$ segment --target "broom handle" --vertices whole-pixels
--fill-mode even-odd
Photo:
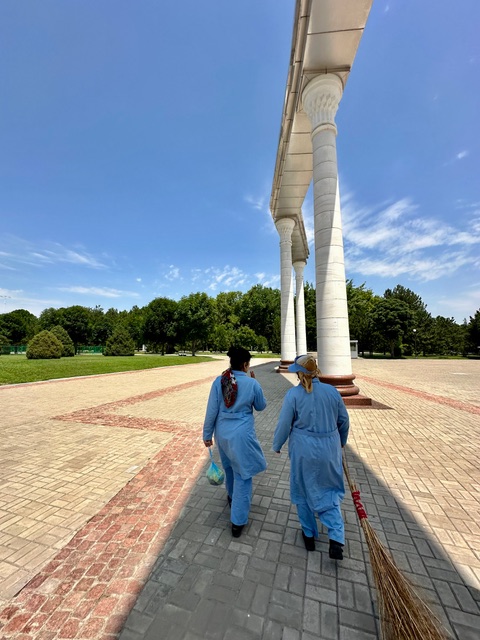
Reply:
[[[360,523],[368,518],[366,510],[361,501],[360,492],[357,487],[355,482],[352,479],[347,465],[346,458],[345,450],[343,447],[342,452],[342,459],[343,467],[352,496],[354,504]]]
[[[342,451],[342,460],[344,472],[350,489],[352,492],[356,490],[356,485],[354,481],[352,480],[347,463],[346,458],[345,448],[343,448]]]

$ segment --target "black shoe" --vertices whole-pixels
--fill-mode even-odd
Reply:
[[[244,527],[244,525],[236,525],[232,523],[232,536],[236,538],[240,537],[242,531]]]
[[[315,551],[315,540],[314,536],[306,536],[304,532],[302,530],[302,535],[305,547],[307,551]]]
[[[227,500],[230,507],[231,507],[232,503],[232,499],[228,494],[227,496]]]
[[[329,557],[332,559],[339,560],[343,560],[343,549],[344,545],[336,541],[330,539],[329,542]]]

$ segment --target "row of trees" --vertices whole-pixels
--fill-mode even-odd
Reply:
[[[119,311],[113,308],[105,311],[100,307],[90,308],[77,305],[60,309],[46,308],[38,318],[29,312],[21,309],[0,315],[0,344],[19,345],[25,344],[40,331],[62,326],[74,343],[75,353],[81,345],[105,345],[115,331],[121,329],[127,332],[138,349],[146,345],[149,351],[165,354],[187,348],[194,354],[199,348],[225,352],[232,343],[251,350],[280,352],[280,290],[256,285],[245,293],[235,292],[219,293],[214,299],[205,293],[195,293],[183,297],[178,301],[160,297],[141,308],[135,306],[129,311]],[[351,339],[358,339],[360,352],[385,352],[393,356],[408,355],[447,355],[477,353],[480,345],[480,309],[469,320],[459,324],[452,318],[432,317],[421,297],[399,284],[393,290],[387,289],[383,296],[377,296],[363,284],[356,287],[350,279],[347,283],[347,293]],[[305,288],[305,306],[308,350],[316,350],[315,288],[307,282]]]

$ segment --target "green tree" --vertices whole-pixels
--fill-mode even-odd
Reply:
[[[226,326],[222,324],[217,324],[214,328],[211,337],[211,346],[214,351],[223,352],[227,351],[233,342],[233,338],[234,332],[230,325]]]
[[[475,313],[473,317],[471,315],[469,322],[466,327],[467,345],[468,351],[475,355],[480,355],[480,308]]]
[[[19,309],[0,315],[0,332],[7,337],[11,345],[17,346],[25,344],[37,333],[38,323],[37,317],[28,311],[23,309]]]
[[[306,326],[307,349],[310,351],[317,351],[317,340],[316,317],[316,292],[315,287],[311,284],[305,281],[304,290],[305,316]]]
[[[260,285],[254,285],[243,297],[240,312],[240,322],[242,326],[247,326],[251,329],[258,335],[264,336],[268,341],[270,349],[274,352],[278,352],[279,346],[280,310],[280,290],[274,289]]]
[[[63,326],[63,314],[64,308],[56,309],[51,307],[42,311],[39,317],[38,328],[41,330],[48,330],[55,326]]]
[[[107,340],[106,345],[103,351],[103,356],[134,356],[135,348],[135,343],[126,328],[119,326],[114,331],[111,336]]]
[[[58,359],[62,356],[63,346],[59,339],[50,331],[44,330],[34,336],[29,343],[26,352],[26,357],[29,359]]]
[[[98,346],[105,345],[108,338],[113,332],[114,326],[110,316],[106,314],[101,306],[97,305],[96,307],[90,310],[90,335],[92,344]]]
[[[257,336],[257,339],[256,350],[261,353],[268,351],[268,342],[264,336]]]
[[[91,310],[85,307],[78,305],[74,305],[63,310],[63,317],[61,325],[67,332],[73,341],[75,348],[75,353],[77,353],[79,345],[85,345],[89,343],[91,335]]]
[[[466,333],[465,327],[457,323],[454,318],[446,318],[438,315],[433,322],[433,328],[435,351],[436,355],[459,355],[464,353]]]
[[[73,342],[68,334],[65,329],[58,324],[50,329],[50,331],[54,336],[58,338],[62,344],[62,357],[73,357],[75,354],[75,350]]]
[[[177,331],[176,314],[178,303],[168,298],[161,297],[153,300],[147,305],[143,314],[143,325],[141,333],[144,341],[152,351],[164,354],[169,344],[173,345],[175,342]]]
[[[134,305],[127,315],[126,321],[126,325],[130,334],[134,341],[137,349],[142,347],[144,340],[143,332],[144,328],[144,324],[145,308],[141,308],[136,305]]]
[[[10,352],[10,340],[5,335],[1,334],[0,335],[0,355],[3,354],[9,354]]]
[[[372,290],[365,288],[365,283],[355,288],[352,280],[347,280],[346,285],[350,338],[353,340],[358,340],[358,351],[363,355],[366,349],[372,352],[375,345],[375,337],[378,340],[372,325],[372,313],[377,301],[381,299],[373,294]]]
[[[240,324],[240,312],[242,303],[243,295],[240,291],[235,291],[233,292],[221,292],[216,296],[217,322],[221,325],[230,326],[235,330]]]
[[[234,332],[233,339],[233,346],[242,347],[248,350],[252,350],[256,349],[258,342],[258,337],[254,331],[248,327],[241,326]]]
[[[403,337],[404,342],[409,354],[417,355],[421,350],[425,356],[431,347],[432,337],[432,319],[431,315],[427,310],[427,306],[419,295],[415,293],[410,289],[397,284],[393,290],[387,289],[384,294],[384,298],[396,298],[406,303],[413,314],[412,319],[408,331]]]
[[[392,359],[395,355],[395,350],[399,347],[402,336],[406,334],[412,321],[413,314],[408,305],[404,302],[394,297],[379,299],[372,311],[372,326],[373,330],[378,332],[386,340]]]
[[[177,305],[176,315],[177,331],[177,337],[182,345],[189,344],[193,356],[200,345],[205,344],[209,339],[214,327],[216,310],[215,303],[206,293],[195,293],[188,296],[183,296]]]

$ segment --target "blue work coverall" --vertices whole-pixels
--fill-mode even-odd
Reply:
[[[342,464],[342,448],[347,440],[349,428],[349,417],[343,401],[337,389],[314,378],[312,382],[312,392],[308,394],[301,384],[292,388],[286,394],[275,431],[272,450],[278,452],[289,438],[289,455],[291,464],[290,479],[291,502],[296,505],[301,526],[306,536],[318,536],[316,513],[322,523],[327,527],[329,538],[344,545],[344,526],[340,505],[345,493]]]
[[[203,440],[210,440],[214,436],[226,478],[226,488],[229,496],[232,500],[231,509],[231,520],[233,524],[242,525],[247,524],[252,496],[252,477],[266,469],[267,463],[255,432],[253,410],[262,411],[266,406],[266,401],[260,384],[244,372],[233,370],[239,390],[233,407],[227,408],[223,399],[220,376],[214,381],[210,392],[203,429]]]

